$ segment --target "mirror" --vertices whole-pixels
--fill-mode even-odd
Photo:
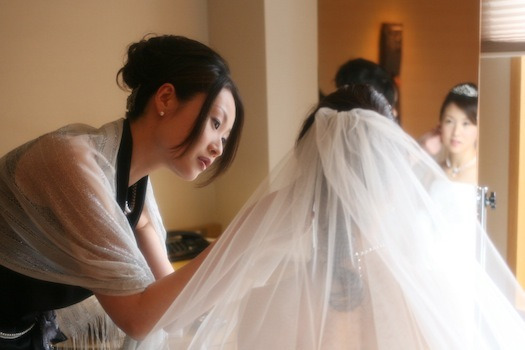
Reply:
[[[339,67],[349,59],[361,57],[374,62],[380,62],[380,41],[382,25],[389,23],[402,25],[401,63],[398,83],[400,92],[399,111],[402,127],[416,139],[438,126],[441,105],[446,95],[452,87],[461,82],[469,82],[478,83],[479,63],[480,0],[472,0],[460,2],[450,0],[434,0],[419,2],[400,0],[385,1],[381,0],[360,1],[356,0],[344,1],[318,0],[319,29],[319,76],[321,92],[327,93],[335,88],[334,77]],[[458,179],[469,170],[473,170],[472,183],[477,178],[475,166],[456,175]],[[474,159],[476,151],[473,147],[473,157],[469,157],[469,162]],[[473,132],[476,139],[477,128]]]
[[[433,0],[422,2],[399,0],[388,1],[376,0],[363,1],[353,0],[344,1],[318,0],[319,83],[321,92],[327,93],[335,88],[334,77],[338,68],[349,59],[360,57],[379,63],[379,44],[381,23],[399,23],[403,24],[401,63],[399,82],[400,92],[400,112],[403,128],[416,139],[437,125],[441,103],[449,89],[459,82],[470,81],[478,84],[480,97],[479,118],[479,184],[487,187],[489,196],[493,190],[497,195],[497,210],[487,209],[487,229],[500,253],[505,257],[507,253],[507,220],[508,174],[502,174],[502,169],[508,169],[508,140],[509,125],[501,121],[501,116],[509,113],[507,104],[501,107],[502,101],[509,100],[510,58],[482,57],[480,62],[480,0],[461,1],[445,0]]]
[[[334,77],[337,70],[343,63],[352,58],[361,57],[375,62],[379,62],[379,45],[381,25],[385,23],[399,23],[403,25],[401,63],[399,80],[400,94],[400,111],[403,128],[416,138],[436,126],[439,120],[440,105],[449,89],[459,82],[467,81],[478,82],[479,66],[479,18],[480,4],[479,0],[471,0],[459,2],[452,0],[433,0],[422,2],[415,2],[403,0],[394,0],[386,2],[382,0],[370,0],[365,2],[357,0],[342,1],[318,0],[318,19],[319,79],[320,90],[326,93],[334,89]]]

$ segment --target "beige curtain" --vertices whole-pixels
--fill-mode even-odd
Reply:
[[[525,0],[482,0],[481,5],[481,45],[482,51],[525,51]]]

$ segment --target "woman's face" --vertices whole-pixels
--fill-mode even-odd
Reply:
[[[160,145],[165,153],[165,161],[170,169],[184,180],[191,181],[210,166],[222,154],[224,147],[235,121],[236,110],[233,96],[228,89],[222,89],[213,103],[199,139],[190,148],[185,151],[175,148],[185,140],[193,128],[206,98],[206,94],[199,94],[190,100],[178,104],[172,113],[165,115],[166,121],[162,127],[159,137]]]
[[[450,103],[444,110],[441,122],[441,136],[444,147],[449,152],[453,154],[459,154],[476,149],[478,129],[476,125],[471,122],[466,114],[454,103]]]

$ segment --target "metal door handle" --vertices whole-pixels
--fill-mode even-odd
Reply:
[[[496,207],[496,194],[495,192],[491,192],[490,195],[486,194],[485,197],[485,206],[489,207],[489,205],[491,209],[495,209]]]

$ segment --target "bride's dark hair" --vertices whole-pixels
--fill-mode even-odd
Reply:
[[[369,85],[359,84],[346,85],[338,89],[334,92],[328,95],[323,98],[304,122],[297,141],[301,140],[314,122],[317,111],[322,108],[329,108],[339,112],[344,111],[349,111],[356,108],[372,110],[392,120],[398,122],[393,114],[392,109],[385,97]]]

